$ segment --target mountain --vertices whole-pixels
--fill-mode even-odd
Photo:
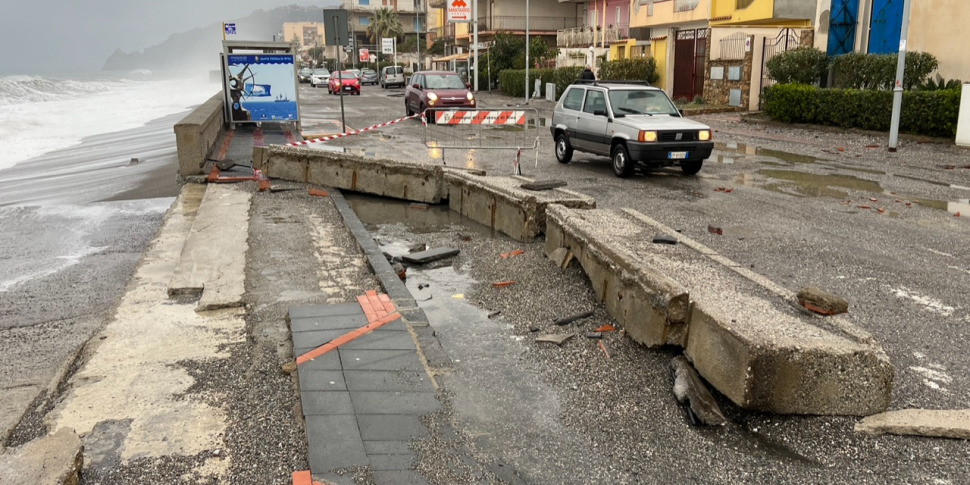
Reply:
[[[220,70],[219,55],[222,51],[222,23],[214,23],[209,26],[171,35],[166,41],[139,52],[126,53],[118,49],[108,57],[101,70],[124,71],[140,69],[157,71]],[[273,40],[273,36],[280,33],[284,22],[319,22],[323,20],[322,8],[315,8],[292,5],[268,10],[257,10],[247,17],[235,20],[237,35],[227,36],[227,40],[244,41],[248,40],[264,42]]]

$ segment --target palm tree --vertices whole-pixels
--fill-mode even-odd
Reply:
[[[367,26],[365,33],[371,42],[379,46],[381,38],[392,36],[396,38],[403,35],[403,27],[395,11],[388,7],[381,7],[375,11],[371,24]]]

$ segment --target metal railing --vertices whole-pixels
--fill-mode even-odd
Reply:
[[[516,31],[520,30],[524,31],[526,26],[526,20],[524,16],[493,16],[491,17],[479,18],[479,31],[496,31],[511,30]],[[555,31],[577,27],[580,22],[576,17],[546,17],[529,15],[529,29],[533,31]]]
[[[584,47],[592,45],[600,45],[603,41],[605,36],[605,42],[608,43],[629,38],[629,25],[607,26],[604,37],[603,31],[590,26],[564,29],[557,31],[557,47]]]

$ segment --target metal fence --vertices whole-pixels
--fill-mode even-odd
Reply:
[[[425,144],[427,148],[440,151],[442,161],[446,166],[445,150],[507,150],[515,152],[511,165],[514,174],[521,174],[520,162],[523,151],[534,151],[537,165],[541,123],[536,109],[493,110],[481,109],[440,109],[426,111],[425,136]]]

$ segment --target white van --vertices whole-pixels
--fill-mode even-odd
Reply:
[[[385,89],[391,86],[403,87],[405,84],[405,79],[403,70],[403,66],[386,66],[382,68],[379,81],[380,86]]]

